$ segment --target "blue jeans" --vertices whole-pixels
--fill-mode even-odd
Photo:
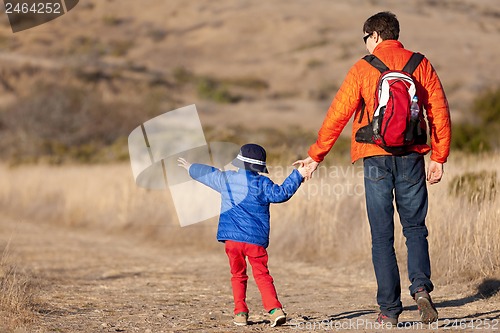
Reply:
[[[364,177],[367,212],[371,230],[372,240],[372,259],[378,286],[377,299],[381,312],[390,317],[396,317],[402,312],[400,276],[394,248],[394,198],[406,241],[408,257],[408,271],[410,283],[410,294],[414,295],[418,289],[425,288],[429,293],[434,289],[430,277],[431,273],[427,239],[428,233],[425,223],[428,205],[424,157],[417,153],[412,153],[402,156],[377,156],[364,158]]]

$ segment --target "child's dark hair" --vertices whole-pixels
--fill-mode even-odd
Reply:
[[[400,31],[399,22],[396,17],[396,15],[390,12],[386,11],[387,12],[380,12],[372,16],[366,20],[363,26],[363,32],[369,34],[375,32],[377,32],[383,40],[398,40]]]

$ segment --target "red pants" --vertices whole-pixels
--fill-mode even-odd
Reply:
[[[246,273],[247,264],[245,259],[247,256],[252,268],[253,276],[261,294],[263,306],[268,312],[275,308],[283,308],[278,299],[275,287],[267,266],[268,260],[268,255],[266,249],[261,246],[241,242],[229,241],[225,241],[225,250],[229,260],[232,276],[231,281],[235,306],[234,311],[235,314],[242,312],[249,312],[245,301],[248,277]]]

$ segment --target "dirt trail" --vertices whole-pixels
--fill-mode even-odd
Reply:
[[[40,282],[40,307],[33,330],[48,332],[256,332],[272,330],[262,309],[258,292],[254,282],[250,279],[248,300],[252,325],[241,329],[232,325],[232,299],[229,281],[229,270],[223,249],[218,253],[166,248],[146,243],[131,236],[102,234],[96,231],[61,228],[50,224],[2,219],[0,233],[0,244],[3,248],[10,238],[10,253],[16,263],[32,272]],[[276,282],[278,292],[289,316],[288,323],[274,331],[331,331],[342,330],[371,332],[377,329],[372,323],[376,313],[374,278],[369,266],[357,276],[331,262],[330,268],[303,263],[290,262],[271,256],[270,268]],[[465,329],[451,325],[457,320],[470,324],[472,319],[481,320],[483,332],[488,322],[500,331],[500,298],[479,299],[473,296],[476,292],[473,287],[461,286],[438,287],[433,295],[440,312],[439,330],[476,331],[469,326]],[[427,327],[412,323],[417,319],[417,310],[409,296],[405,294],[402,300],[407,309],[400,318],[409,330],[429,331]]]

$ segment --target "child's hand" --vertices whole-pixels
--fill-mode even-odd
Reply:
[[[313,173],[315,172],[319,165],[319,162],[314,161],[309,155],[306,159],[300,160],[297,161],[292,164],[293,166],[300,165],[300,167],[305,167],[306,171],[306,175],[305,175],[301,172],[305,179],[303,180],[308,180],[312,178]]]
[[[184,168],[185,168],[188,172],[191,165],[192,164],[188,162],[188,161],[183,158],[178,158],[178,160],[177,160],[179,164],[177,165]]]
[[[294,165],[299,165],[299,167],[297,169],[304,179],[305,179],[308,174],[308,169],[305,165],[304,163],[294,163]]]

